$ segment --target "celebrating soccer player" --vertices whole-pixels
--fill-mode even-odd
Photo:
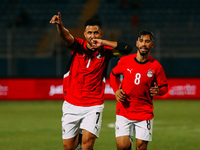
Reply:
[[[110,59],[114,56],[112,52],[113,48],[114,48],[126,54],[127,54],[132,50],[131,46],[127,45],[126,43],[109,41],[100,39],[102,36],[102,32],[101,28],[102,24],[98,18],[92,18],[86,21],[84,35],[86,40],[81,39],[73,37],[67,29],[63,25],[61,19],[61,15],[59,11],[58,14],[53,16],[50,22],[57,25],[57,30],[67,46],[71,49],[72,56],[70,65],[69,69],[64,76],[63,83],[63,92],[65,100],[63,104],[62,128],[63,132],[62,139],[63,137],[63,145],[65,150],[72,150],[76,148],[79,140],[82,136],[81,149],[88,150],[93,150],[95,140],[99,135],[101,127],[102,117],[102,112],[104,107],[103,100],[105,85],[105,75],[107,68],[108,63]],[[82,135],[78,134],[82,131]]]
[[[116,127],[115,132],[116,136],[117,148],[119,150],[132,150],[132,142],[130,138],[133,134],[135,132],[137,150],[146,150],[148,142],[152,140],[152,136],[153,118],[154,117],[153,110],[153,104],[152,100],[153,96],[166,94],[168,90],[168,85],[166,77],[163,69],[160,63],[150,56],[150,51],[154,45],[154,37],[153,33],[147,30],[142,30],[144,31],[139,32],[137,42],[136,40],[137,52],[138,53],[122,57],[115,68],[112,71],[110,75],[110,83],[115,93],[116,98],[117,102],[116,117]],[[118,80],[119,75],[123,75],[123,79],[120,86]]]

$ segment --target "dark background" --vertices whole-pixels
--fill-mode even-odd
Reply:
[[[151,55],[157,59],[162,65],[166,73],[167,77],[200,77],[200,5],[200,1],[196,0],[0,0],[0,14],[1,18],[0,25],[0,77],[21,77],[19,78],[36,77],[62,77],[70,57],[70,52],[61,41],[57,33],[56,26],[49,23],[51,17],[59,11],[61,12],[63,24],[76,37],[83,38],[84,26],[85,20],[95,15],[99,15],[103,23],[103,39],[119,41],[125,41],[132,45],[134,48],[132,53],[136,52],[135,43],[137,39],[137,33],[142,29],[148,29],[154,32],[156,37],[155,46],[151,51]],[[112,68],[116,65],[118,58],[113,58],[108,69],[108,75]]]

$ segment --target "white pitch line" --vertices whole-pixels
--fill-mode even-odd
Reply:
[[[107,126],[110,128],[115,128],[115,123],[109,123]]]

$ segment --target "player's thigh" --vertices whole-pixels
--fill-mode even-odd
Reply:
[[[94,106],[87,109],[87,113],[86,114],[82,120],[81,125],[80,123],[80,128],[86,130],[91,133],[97,137],[99,137],[100,132],[101,128],[102,121],[102,117],[104,105],[100,105],[98,106]]]
[[[62,124],[62,138],[65,139],[70,139],[76,137],[80,131],[80,123],[83,117],[83,116],[79,110],[78,108],[77,110],[77,107],[68,103],[64,103],[63,105],[63,109]]]
[[[128,119],[122,116],[118,115],[116,115],[115,130],[115,135],[116,137],[125,136],[132,136],[133,134],[133,128],[134,128],[131,120]]]
[[[96,135],[95,135],[90,132],[86,130],[83,130],[82,140],[82,144],[81,145],[82,149],[93,149],[96,138]]]
[[[141,121],[134,123],[135,124],[135,128],[136,136],[135,134],[136,139],[139,139],[145,141],[152,141],[152,137],[153,125],[153,119],[149,120]]]
[[[115,126],[116,124],[115,131],[116,138],[117,148],[118,150],[125,149],[126,149],[130,148],[130,144],[131,144],[130,140],[130,136],[134,135],[133,134],[133,125],[131,120],[129,120],[126,118],[122,116],[117,115],[116,117],[116,121]]]

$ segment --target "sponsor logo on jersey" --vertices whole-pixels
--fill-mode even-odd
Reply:
[[[153,77],[153,70],[148,70],[147,75],[149,78]]]
[[[130,72],[131,75],[131,71],[134,69],[128,69],[126,70]]]
[[[99,126],[96,125],[95,128],[98,132],[99,129]]]

